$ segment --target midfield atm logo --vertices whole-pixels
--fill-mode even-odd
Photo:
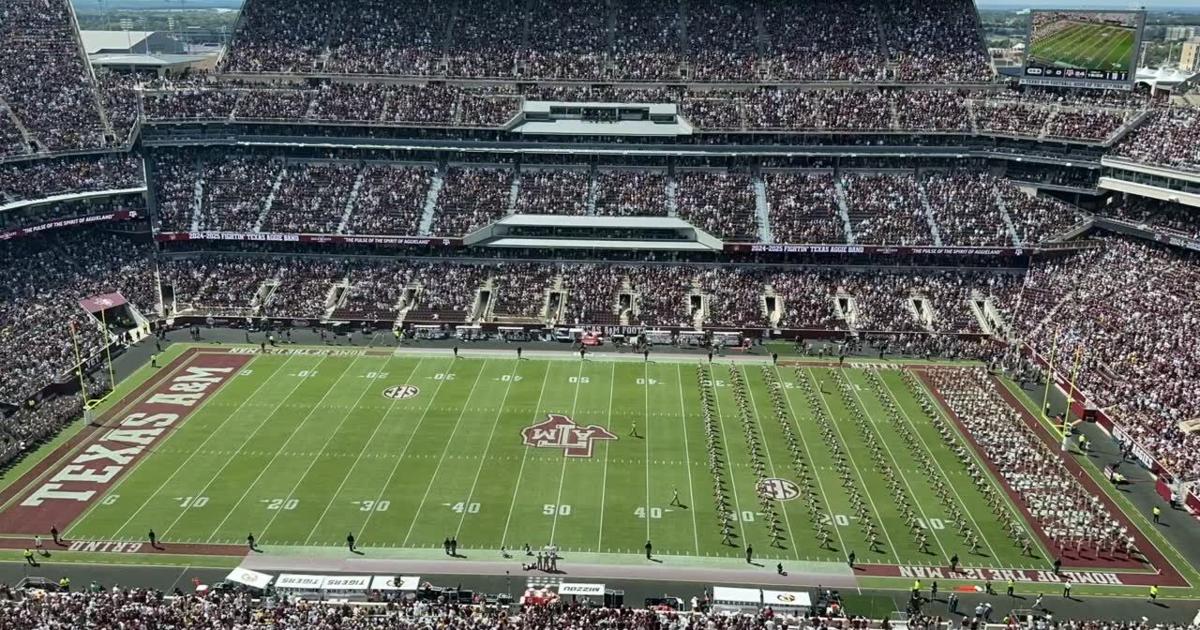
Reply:
[[[523,445],[537,448],[561,448],[567,457],[592,457],[593,445],[596,440],[617,440],[616,436],[603,427],[597,425],[579,426],[569,417],[559,414],[548,414],[545,421],[522,430]]]

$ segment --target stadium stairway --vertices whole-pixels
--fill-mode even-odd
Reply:
[[[761,243],[775,243],[771,228],[769,201],[767,196],[766,185],[761,177],[756,177],[753,183],[755,198],[756,218],[758,226],[758,238]]]
[[[204,181],[202,177],[198,177],[195,184],[193,192],[192,209],[192,213],[190,225],[192,231],[201,231],[203,214],[202,210],[204,194]]]
[[[324,302],[325,308],[322,319],[326,321],[332,320],[336,311],[338,311],[345,303],[351,288],[351,283],[349,277],[345,277],[331,285],[327,291],[326,297]]]
[[[548,326],[555,326],[564,320],[566,304],[568,299],[568,294],[562,274],[556,276],[551,287],[545,291],[544,305],[542,311],[542,321]]]
[[[849,212],[849,207],[843,182],[839,179],[835,184],[836,200],[840,217],[842,222],[845,240],[846,244],[853,244],[856,242],[853,232]]]
[[[261,231],[279,190],[288,173],[288,167],[284,166],[277,175],[270,192],[263,204],[263,207],[257,219],[253,229],[254,232],[261,232]]]
[[[667,200],[667,209],[668,217],[674,218],[678,218],[678,184],[672,176],[668,181],[666,188]]]
[[[919,294],[913,294],[905,300],[909,311],[913,316],[915,322],[925,330],[930,331],[934,330],[934,314],[929,300],[926,296]]]
[[[254,313],[261,311],[262,307],[270,302],[281,283],[279,278],[275,277],[264,281],[259,288],[251,302],[251,306],[250,310]]]
[[[344,234],[350,220],[355,207],[367,172],[370,168],[360,168],[354,183],[344,205],[342,216],[337,229],[337,234]]]
[[[409,311],[415,308],[423,288],[421,284],[414,282],[408,285],[399,297],[394,307],[397,314],[393,327],[397,328],[401,327]]]
[[[478,324],[482,322],[490,322],[493,317],[493,312],[495,304],[495,286],[493,280],[488,279],[485,284],[476,290],[476,297],[473,303],[468,317],[468,321],[473,324]]]
[[[596,172],[594,164],[590,174],[586,205],[586,216],[596,216],[596,199],[599,192],[599,184],[596,178]]]
[[[935,245],[939,247],[943,246],[943,242],[938,225],[923,182],[918,182],[917,191],[918,189],[918,195],[924,215],[930,230]]]
[[[982,300],[982,311],[988,325],[983,329],[990,334],[1003,336],[1005,338],[1012,338],[1015,332],[1011,323],[1007,319],[997,304],[996,298],[992,296],[988,296]]]
[[[28,153],[30,149],[33,145],[34,141],[28,129],[20,119],[11,109],[6,100],[0,97],[0,108],[4,111],[3,115],[7,116],[22,137],[25,152]]]
[[[697,285],[693,284],[692,288],[685,297],[687,301],[686,305],[693,325],[698,330],[703,329],[705,323],[708,319],[709,303],[709,296],[702,292],[701,288]]]
[[[507,211],[506,214],[511,215],[515,213],[520,191],[521,174],[517,172],[512,179],[509,195]]]
[[[614,311],[618,317],[618,321],[621,326],[629,326],[633,318],[634,305],[637,303],[638,297],[634,291],[628,277],[623,278],[621,287],[618,292],[614,306]],[[627,302],[622,301],[627,298]]]
[[[1048,137],[1049,129],[1051,128],[1051,124],[1057,116],[1060,110],[1059,106],[1050,109],[1049,114],[1046,118],[1039,132],[1037,137],[1039,141],[1044,140]]]
[[[994,305],[990,306],[993,310],[989,311],[988,297],[984,296],[980,290],[974,290],[967,302],[970,311],[981,329],[985,334],[999,336],[1007,338],[1010,331],[1006,328],[1002,329],[1000,325],[1004,318],[995,309]]]
[[[782,297],[775,292],[773,286],[767,285],[761,298],[761,309],[764,318],[771,327],[777,327],[782,318],[784,311],[784,302]]]
[[[1147,117],[1148,117],[1155,111],[1151,109],[1144,109],[1138,111],[1134,116],[1128,119],[1107,139],[1103,142],[1103,146],[1110,147],[1117,143],[1134,130],[1140,127]]]
[[[857,330],[858,318],[858,309],[855,298],[848,293],[840,292],[832,298],[834,303],[834,311],[837,318],[845,322],[850,330]]]
[[[418,232],[419,236],[426,236],[430,235],[440,193],[444,185],[443,171],[439,168],[431,177],[431,181],[423,207],[423,210],[419,225]]]
[[[1016,247],[1022,247],[1021,239],[1017,231],[1006,203],[1000,191],[996,190],[995,195],[996,203],[1012,243]]]

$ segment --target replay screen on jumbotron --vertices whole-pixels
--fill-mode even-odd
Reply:
[[[1029,83],[1050,84],[1056,83],[1127,88],[1132,86],[1144,23],[1144,11],[1131,11],[1038,10],[1032,13],[1030,34],[1028,39],[1024,77]]]

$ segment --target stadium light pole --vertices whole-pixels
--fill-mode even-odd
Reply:
[[[112,340],[110,337],[110,332],[107,327],[106,318],[106,308],[100,311],[103,328],[103,331],[106,337],[105,350],[110,380],[109,382],[110,392],[115,391],[115,379],[113,365],[111,355],[111,350]]]
[[[1064,413],[1062,430],[1062,442],[1061,446],[1063,451],[1067,451],[1069,447],[1068,432],[1070,424],[1071,412],[1074,401],[1076,389],[1076,384],[1081,362],[1083,348],[1079,345],[1076,349],[1074,365],[1072,371],[1070,381],[1068,386],[1067,405],[1066,409]]]
[[[1051,353],[1048,359],[1046,367],[1046,380],[1041,408],[1041,414],[1043,421],[1049,421],[1049,396],[1050,384],[1053,378],[1053,363],[1055,359],[1060,330],[1055,330],[1054,337],[1052,344]]]
[[[71,321],[69,324],[76,362],[75,370],[78,377],[85,410],[88,404],[88,394],[83,376],[83,367],[79,347],[75,322]]]

